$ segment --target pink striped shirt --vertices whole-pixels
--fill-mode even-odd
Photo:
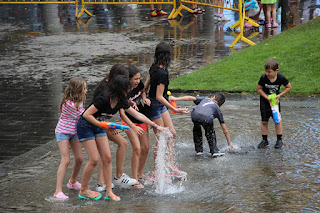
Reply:
[[[74,102],[68,100],[62,107],[60,118],[55,130],[56,133],[62,133],[66,134],[75,135],[77,134],[77,132],[76,128],[77,122],[84,110],[83,103],[81,103],[79,111],[76,107]]]

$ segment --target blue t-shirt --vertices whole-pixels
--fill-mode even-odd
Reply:
[[[221,125],[221,123],[225,123],[223,117],[222,113],[217,103],[210,98],[206,97],[197,96],[195,101],[193,102],[198,106],[195,106],[191,114],[192,121],[203,123],[207,123],[211,124],[215,118],[219,118],[218,119]]]

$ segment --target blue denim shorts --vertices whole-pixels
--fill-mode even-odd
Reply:
[[[94,139],[98,137],[108,136],[107,135],[105,130],[101,128],[96,126],[89,122],[85,119],[81,117],[77,123],[77,129],[78,137],[80,142]]]
[[[147,105],[146,110],[146,116],[151,120],[157,119],[163,117],[160,115],[168,110],[166,106],[165,106],[155,99],[151,98],[150,97],[151,103],[149,108]]]
[[[56,137],[56,141],[59,142],[65,140],[73,141],[79,138],[78,137],[77,135],[66,134],[64,133],[55,133]]]

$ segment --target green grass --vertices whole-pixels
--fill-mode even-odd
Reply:
[[[290,82],[293,88],[288,95],[320,95],[320,17],[285,31],[262,42],[233,54],[215,63],[210,64],[190,74],[185,75],[170,81],[170,90],[205,90],[235,92],[256,92],[256,86],[261,75],[264,74],[264,65],[267,60],[274,57],[279,63],[279,73],[283,74]]]

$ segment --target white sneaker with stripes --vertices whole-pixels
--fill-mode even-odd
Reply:
[[[129,186],[131,186],[137,183],[137,180],[129,177],[129,176],[124,173],[123,173],[121,177],[119,178],[114,177],[113,179],[113,183],[116,185]]]

